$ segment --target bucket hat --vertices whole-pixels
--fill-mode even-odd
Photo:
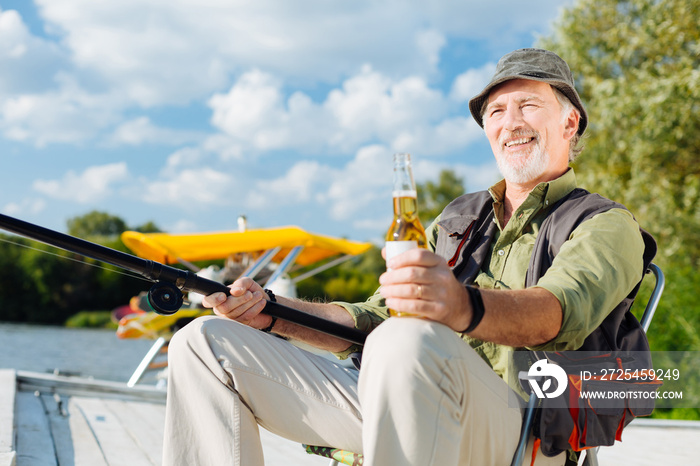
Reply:
[[[583,135],[588,123],[587,115],[580,98],[575,88],[572,74],[566,62],[556,54],[547,50],[532,48],[524,48],[509,53],[502,57],[497,64],[496,71],[490,82],[482,92],[469,101],[470,112],[478,124],[483,128],[483,120],[481,112],[484,102],[488,100],[489,93],[496,86],[507,81],[515,79],[525,79],[546,82],[563,93],[581,113],[578,130],[578,135]]]

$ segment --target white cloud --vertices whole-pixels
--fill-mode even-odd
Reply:
[[[125,122],[119,125],[115,130],[109,141],[113,144],[140,145],[147,143],[150,144],[179,145],[200,139],[202,135],[193,131],[177,130],[155,126],[148,117],[143,116]]]
[[[385,203],[387,207],[386,211],[390,212],[392,180],[392,162],[391,151],[383,146],[375,145],[361,148],[353,160],[344,167],[332,181],[326,195],[330,201],[329,214],[333,219],[353,222],[367,219],[365,212],[376,212],[377,204]]]
[[[26,54],[27,50],[27,46],[26,41],[29,35],[27,29],[18,13],[13,10],[8,11],[0,11],[0,58],[17,58]]]
[[[185,167],[200,166],[205,157],[204,151],[199,148],[193,147],[185,147],[176,151],[169,156],[166,162],[166,165],[163,170],[163,175],[172,175],[182,168]]]
[[[51,86],[54,77],[65,57],[56,45],[48,41],[32,36],[19,14],[14,10],[0,11],[0,67],[3,71],[0,75],[0,98],[11,93],[36,91]]]
[[[449,154],[460,150],[483,137],[483,131],[470,116],[462,117],[447,118],[435,126],[426,125],[399,132],[392,144],[392,149],[396,152],[412,152],[417,155],[425,156]]]
[[[5,205],[2,210],[6,215],[12,216],[16,216],[28,213],[33,214],[37,214],[43,211],[46,207],[46,202],[44,199],[36,198],[28,198],[30,199],[25,199],[19,202],[13,202]]]
[[[0,133],[10,141],[8,150],[21,151],[30,143],[43,149],[26,150],[28,163],[41,163],[42,157],[61,157],[64,152],[51,150],[50,144],[80,145],[82,150],[107,160],[140,156],[142,160],[107,175],[96,173],[93,161],[65,157],[67,175],[52,180],[24,181],[23,185],[54,198],[80,202],[109,199],[107,206],[133,202],[124,211],[150,209],[160,215],[157,223],[181,230],[201,230],[222,221],[210,212],[226,210],[235,214],[254,202],[271,218],[298,216],[303,208],[314,222],[335,222],[336,228],[383,229],[390,213],[391,152],[409,151],[426,164],[420,176],[451,162],[481,136],[463,104],[488,80],[494,64],[480,64],[505,47],[528,45],[530,31],[546,33],[545,25],[556,13],[557,1],[545,0],[508,19],[502,12],[522,6],[510,0],[504,3],[439,0],[431,2],[302,0],[298,2],[226,0],[123,0],[119,2],[95,2],[91,0],[34,0],[39,22],[30,30],[44,30],[34,36],[16,12],[0,9]],[[463,166],[469,190],[474,179],[490,178],[490,169]],[[171,150],[133,151],[128,147],[147,144],[172,145]],[[466,71],[450,83],[459,66],[456,56],[464,60],[463,69],[479,62],[478,68]],[[30,203],[13,203],[8,208],[30,208]],[[36,176],[24,164],[23,177]],[[173,224],[185,214],[191,223]],[[250,197],[254,187],[261,187],[257,198]]]
[[[53,198],[67,200],[85,204],[97,201],[104,198],[112,192],[111,185],[128,179],[129,175],[126,163],[122,162],[106,165],[90,167],[79,173],[68,171],[61,180],[34,180],[33,189]]]
[[[452,103],[441,91],[430,87],[424,78],[411,76],[395,81],[365,65],[359,72],[328,93],[325,100],[319,105],[304,93],[296,92],[285,101],[280,80],[258,70],[251,71],[243,75],[226,94],[215,94],[208,102],[213,111],[212,124],[223,132],[225,136],[217,135],[207,140],[206,147],[210,150],[224,150],[227,158],[238,158],[251,151],[257,152],[280,149],[296,149],[310,152],[351,153],[368,144],[381,143],[399,150],[412,149],[427,155],[441,154],[465,147],[480,134],[476,125],[471,125],[467,117],[450,117]]]
[[[233,181],[232,176],[210,168],[189,168],[158,180],[142,180],[141,198],[145,203],[176,206],[186,209],[204,209],[213,205],[224,205],[227,200],[227,193],[231,188]]]
[[[255,188],[250,190],[246,197],[245,204],[254,209],[262,209],[274,207],[279,208],[285,206],[294,205],[317,200],[312,198],[313,193],[317,192],[319,188],[325,189],[329,180],[337,176],[337,171],[327,166],[311,161],[301,161],[291,167],[287,173],[278,178],[257,182]]]
[[[392,142],[401,131],[411,131],[440,120],[446,115],[447,109],[445,100],[441,92],[430,88],[424,79],[416,76],[407,77],[395,82],[368,66],[364,66],[359,74],[350,78],[344,82],[341,89],[336,89],[330,92],[324,106],[330,112],[337,125],[332,140],[335,145],[353,148],[371,142],[375,138],[382,142]]]
[[[391,210],[392,159],[390,150],[384,146],[374,145],[361,148],[352,160],[343,166],[338,168],[312,161],[302,161],[295,164],[285,173],[278,178],[257,182],[246,196],[244,204],[248,208],[260,210],[284,209],[289,205],[301,211],[310,208],[316,209],[315,215],[330,220],[348,223],[360,228],[367,228],[376,225],[376,220],[370,220],[377,210],[378,205],[384,205],[385,209],[379,209],[390,214]],[[386,223],[385,217],[380,220]]]
[[[185,103],[225,86],[229,78],[242,70],[256,67],[291,80],[319,80],[330,83],[350,74],[364,62],[391,76],[410,74],[427,75],[434,71],[439,54],[448,37],[512,41],[520,34],[528,33],[556,15],[561,4],[558,0],[542,0],[523,10],[518,2],[466,2],[451,0],[424,2],[377,1],[329,2],[322,0],[307,0],[291,3],[274,0],[259,0],[255,2],[223,0],[182,0],[176,3],[157,0],[125,0],[109,3],[86,0],[37,0],[41,14],[50,29],[62,36],[62,45],[73,58],[78,67],[92,72],[106,83],[119,83],[128,99],[144,106],[173,102]],[[511,8],[520,11],[511,21],[504,20],[503,12]]]
[[[245,1],[241,0],[183,0],[174,3],[157,0],[125,0],[109,3],[84,0],[36,0],[37,11],[49,36],[34,37],[15,10],[0,11],[0,129],[7,138],[43,146],[52,143],[81,143],[121,122],[124,110],[186,105],[216,94],[213,107],[223,107],[215,101],[237,76],[240,95],[228,94],[229,103],[252,104],[248,118],[232,110],[226,115],[216,115],[213,120],[231,131],[253,125],[257,130],[252,146],[266,150],[287,147],[315,150],[331,148],[351,153],[367,142],[389,142],[396,134],[395,124],[415,133],[431,117],[443,98],[425,84],[438,70],[441,53],[453,39],[481,40],[516,36],[540,28],[556,15],[561,2],[543,0],[519,13],[513,20],[504,20],[502,12],[520,5],[512,0],[504,3],[445,0],[429,2],[370,1],[338,2],[307,0],[290,4],[276,0]],[[126,121],[116,131],[111,142],[162,142],[169,130],[138,126],[143,120]],[[296,85],[336,84],[346,80],[321,110],[306,94],[292,92]],[[337,118],[332,144],[312,132],[312,128],[323,129],[329,111]],[[378,112],[367,112],[366,103],[379,90]],[[248,146],[229,143],[229,157],[240,155]],[[463,84],[457,82],[453,96],[464,95]],[[425,104],[422,122],[413,105]],[[403,113],[402,104],[411,104],[411,112]],[[356,73],[366,63],[372,71]],[[380,77],[380,82],[372,82],[372,72]],[[345,100],[358,98],[354,107]],[[388,79],[390,90],[380,89]],[[262,70],[251,76],[251,68]],[[252,89],[259,93],[245,96]],[[415,94],[400,95],[401,90]]]
[[[440,60],[440,52],[447,43],[447,39],[443,33],[434,29],[421,31],[416,34],[416,43],[417,49],[429,65],[436,70]]]
[[[22,94],[8,98],[0,103],[0,127],[5,137],[12,140],[33,142],[39,148],[51,143],[80,143],[93,137],[99,130],[116,121],[115,109],[121,106],[113,96],[87,93],[68,75],[62,75],[57,78],[60,83],[59,89],[39,94]]]
[[[455,101],[460,102],[468,102],[468,100],[480,93],[489,82],[495,71],[496,67],[495,63],[489,62],[478,68],[474,69],[470,69],[459,75],[454,80],[450,93],[450,98]]]
[[[540,29],[548,23],[547,19],[554,19],[563,7],[568,5],[572,0],[542,0],[528,4],[524,9],[522,2],[515,0],[505,0],[497,2],[468,2],[461,0],[441,0],[422,3],[424,21],[432,26],[448,35],[473,39],[484,39],[496,43],[509,44],[515,42],[518,35],[529,34],[534,30],[544,33],[549,31]]]

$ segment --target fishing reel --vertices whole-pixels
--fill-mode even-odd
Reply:
[[[181,290],[171,282],[164,282],[160,281],[153,285],[148,292],[148,301],[149,305],[154,312],[163,315],[171,315],[177,312],[182,307],[184,300]]]

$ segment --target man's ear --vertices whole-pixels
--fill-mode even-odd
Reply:
[[[569,112],[568,116],[565,120],[564,133],[564,137],[569,140],[577,133],[579,125],[580,118],[580,114],[576,110],[572,108]]]

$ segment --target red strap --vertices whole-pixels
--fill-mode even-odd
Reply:
[[[533,445],[531,464],[530,466],[534,466],[536,458],[537,452],[540,448],[541,440],[540,438],[535,438]]]
[[[617,441],[622,441],[622,437],[621,439],[623,429],[625,424],[625,420],[627,413],[627,409],[625,409],[623,413],[623,416],[618,426],[618,428],[616,432],[616,437],[615,437]]]
[[[472,222],[466,230],[463,235],[455,253],[452,258],[448,262],[448,264],[451,268],[455,265],[459,257],[461,250],[465,243],[467,238],[469,235],[476,221],[472,221]]]

